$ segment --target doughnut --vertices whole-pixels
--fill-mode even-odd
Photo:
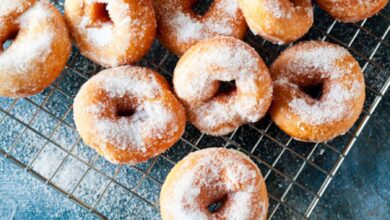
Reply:
[[[94,149],[101,155],[113,163],[122,164],[126,163],[133,164],[142,162],[163,152],[173,145],[183,134],[186,121],[185,111],[183,107],[170,90],[165,78],[150,69],[138,67],[123,66],[102,71],[93,77],[84,84],[77,95],[74,102],[74,117],[76,126],[83,141]]]
[[[278,44],[286,44],[294,41],[300,38],[308,32],[313,23],[313,8],[310,0],[237,0],[249,27],[254,34],[259,35],[265,39]]]
[[[44,1],[40,2],[33,0],[3,0],[0,6],[0,96],[12,97],[14,98],[30,96],[40,92],[51,84],[59,75],[64,68],[71,52],[71,43],[65,23],[61,14],[53,5]],[[5,44],[12,41],[11,45],[5,49]]]
[[[208,11],[203,15],[196,14],[192,9],[197,0],[154,0],[153,2],[156,13],[158,25],[158,38],[161,43],[172,52],[177,55],[180,56],[194,44],[202,40],[212,38],[216,36],[230,36],[242,39],[246,32],[247,28],[245,20],[240,10],[239,9],[237,0],[214,0]]]
[[[179,98],[185,106],[189,120],[193,124],[201,131],[210,135],[224,135],[233,131],[243,124],[250,122],[256,122],[265,115],[272,101],[272,81],[268,69],[256,51],[244,42],[238,39],[231,37],[220,36],[210,39],[201,41],[189,49],[180,59],[174,71],[173,82],[176,93]],[[221,91],[220,87],[227,82],[235,85],[228,91]]]
[[[209,148],[191,153],[178,163],[175,166],[168,175],[162,187],[160,195],[160,204],[161,216],[163,220],[221,219],[228,220],[262,220],[267,218],[268,204],[268,197],[265,182],[258,167],[245,155],[239,151],[222,148]],[[214,208],[215,204],[220,204],[218,208]]]
[[[65,0],[65,17],[74,40],[81,53],[88,58],[97,63],[105,67],[115,67],[133,63],[141,59],[147,53],[155,38],[156,32],[156,22],[154,10],[151,0]]]
[[[362,110],[365,98],[365,85],[363,75],[358,63],[346,49],[337,45],[325,42],[315,41],[310,41],[297,44],[287,49],[277,58],[270,69],[272,78],[274,83],[274,99],[270,110],[270,114],[275,123],[286,133],[298,140],[309,142],[324,142],[330,140],[347,132],[357,120]],[[304,92],[309,88],[317,87],[321,92],[320,96],[313,96],[308,92]]]
[[[337,20],[341,22],[351,23],[360,21],[370,17],[377,13],[385,7],[389,0],[316,0],[319,7],[328,13]]]

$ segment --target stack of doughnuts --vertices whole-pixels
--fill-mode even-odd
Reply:
[[[295,41],[307,33],[313,24],[313,6],[310,0],[215,0],[203,16],[193,11],[196,0],[65,0],[65,18],[49,2],[34,0],[4,0],[0,8],[0,96],[23,97],[39,93],[57,78],[65,66],[71,50],[71,37],[82,54],[101,66],[110,68],[100,72],[82,86],[74,101],[74,117],[76,126],[84,142],[114,164],[134,164],[143,162],[164,152],[176,143],[184,132],[187,120],[205,134],[217,136],[230,134],[244,124],[257,122],[268,112],[277,126],[295,139],[308,142],[326,142],[348,131],[357,120],[362,110],[365,97],[365,86],[363,74],[358,63],[347,50],[335,44],[317,41],[300,42],[288,48],[275,60],[269,70],[256,50],[241,40],[249,27],[251,31],[274,43],[287,44]],[[267,218],[268,200],[264,180],[257,166],[245,154],[219,147],[191,153],[173,168],[162,187],[160,203],[162,219],[263,219]],[[358,0],[317,0],[318,5],[340,22],[355,22],[370,17],[386,6],[387,0],[364,1]],[[132,66],[148,52],[156,36],[162,45],[180,58],[173,74],[173,90],[163,76],[148,68]],[[315,96],[306,90],[317,86],[319,93]],[[210,211],[210,206],[217,203],[222,204],[215,210]],[[8,48],[2,45],[10,40],[12,44]]]

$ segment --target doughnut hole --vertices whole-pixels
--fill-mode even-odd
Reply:
[[[110,16],[110,14],[108,8],[107,9],[108,3],[104,3],[96,2],[97,3],[93,3],[87,7],[87,13],[91,20],[91,26],[99,27],[103,25],[104,24],[113,24],[113,22]]]
[[[320,100],[323,94],[324,84],[325,83],[321,82],[319,83],[318,83],[302,87],[301,88],[301,89],[304,93],[308,95],[312,98],[318,100]]]
[[[115,104],[116,110],[115,108],[116,117],[121,118],[121,117],[125,117],[129,118],[135,114],[136,112],[137,106],[139,105],[138,100],[132,97],[122,97],[121,100],[115,100]]]
[[[0,39],[0,43],[1,47],[0,48],[0,52],[4,51],[8,48],[10,47],[17,37],[19,33],[19,27],[15,27],[11,29],[8,34],[7,33],[3,39]]]
[[[201,193],[198,202],[199,200],[200,207],[203,207],[203,212],[210,216],[218,217],[223,215],[223,214],[231,203],[229,200],[229,193],[231,193],[225,184],[226,179],[222,178],[220,179],[216,178],[207,184],[201,186]],[[218,182],[223,183],[218,185]],[[207,171],[210,172],[212,171]],[[218,219],[220,218],[215,218]]]
[[[123,109],[118,109],[117,112],[117,116],[120,117],[131,117],[133,114],[134,116],[134,114],[136,110],[133,108],[125,108]]]
[[[206,14],[208,12],[212,5],[214,1],[215,0],[196,0],[192,6],[192,11],[196,14],[202,16]]]
[[[300,0],[288,0],[288,2],[290,2],[294,8],[295,7],[300,6],[302,1]]]
[[[213,214],[218,212],[222,210],[228,199],[228,194],[225,194],[221,196],[223,197],[218,198],[212,202],[207,206],[207,209],[210,214]]]
[[[233,81],[220,81],[219,80],[218,85],[219,83],[218,88],[213,97],[226,96],[230,95],[230,94],[235,92],[237,89],[236,85],[235,80],[231,80]]]

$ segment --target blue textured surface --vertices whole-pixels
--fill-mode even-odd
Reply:
[[[390,95],[387,95],[379,106],[355,145],[322,199],[312,215],[313,219],[385,219],[390,219],[390,110]]]
[[[87,211],[69,200],[56,191],[45,185],[20,168],[6,160],[4,157],[0,157],[0,220],[7,219],[96,219],[98,218]]]

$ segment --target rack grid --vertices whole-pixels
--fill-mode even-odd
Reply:
[[[260,168],[266,180],[270,200],[269,219],[308,219],[384,95],[390,86],[390,9],[388,4],[384,10],[371,18],[355,24],[345,24],[337,22],[315,6],[315,24],[308,34],[301,40],[325,40],[339,44],[347,48],[357,58],[364,72],[367,97],[362,115],[352,129],[344,135],[326,143],[303,143],[295,140],[285,134],[275,126],[268,116],[256,123],[245,125],[228,135],[220,137],[214,137],[203,134],[188,123],[184,136],[172,148],[162,155],[137,166],[112,165],[86,146],[79,137],[73,121],[72,110],[73,99],[81,85],[103,68],[81,56],[77,49],[73,48],[72,56],[60,77],[48,88],[38,95],[22,99],[0,98],[0,153],[5,157],[91,212],[100,218],[109,218],[156,219],[160,218],[158,200],[160,188],[169,170],[181,159],[190,152],[209,147],[218,146],[237,149],[247,154]],[[178,58],[165,49],[156,41],[149,53],[138,65],[150,67],[159,72],[171,82],[173,70]],[[244,40],[256,49],[268,65],[288,46],[274,45],[248,32]],[[64,0],[51,0],[62,12]]]

